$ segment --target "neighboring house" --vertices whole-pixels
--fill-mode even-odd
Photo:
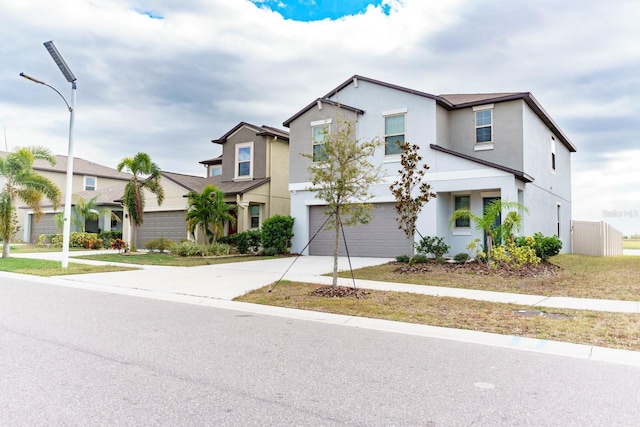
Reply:
[[[523,213],[523,225],[520,234],[529,235],[538,232],[548,235],[558,235],[563,243],[563,252],[571,252],[571,154],[576,148],[533,96],[529,92],[478,94],[434,95],[355,75],[322,97],[315,100],[283,123],[290,129],[290,167],[291,215],[295,218],[293,252],[301,252],[323,223],[323,202],[312,193],[308,169],[313,161],[300,155],[314,152],[314,145],[322,144],[322,129],[335,129],[337,117],[357,122],[357,138],[361,140],[380,138],[386,142],[372,158],[373,163],[382,166],[384,181],[370,188],[375,206],[374,219],[370,224],[344,228],[350,255],[393,257],[410,252],[409,241],[397,226],[394,201],[388,186],[399,177],[400,155],[395,140],[406,141],[420,146],[420,154],[430,169],[424,178],[438,195],[424,206],[417,223],[417,230],[424,236],[441,236],[450,247],[450,255],[465,251],[469,240],[483,237],[468,221],[460,220],[450,225],[451,216],[455,209],[470,208],[477,216],[482,214],[483,206],[496,198],[520,203],[528,207],[529,213]],[[332,232],[322,230],[303,253],[314,255],[329,255],[332,249]]]
[[[97,207],[101,212],[98,220],[86,220],[84,229],[88,232],[94,232],[114,230],[122,230],[122,221],[116,221],[112,219],[112,211],[122,220],[123,212],[122,205],[113,201],[122,196],[124,185],[131,178],[130,174],[119,172],[115,169],[79,158],[74,157],[73,166],[72,193],[72,205],[79,196],[88,201],[98,195]],[[32,210],[19,203],[17,213],[20,230],[15,239],[27,242],[36,243],[40,234],[55,234],[62,232],[57,229],[54,219],[56,212],[62,212],[64,207],[66,180],[67,156],[56,155],[56,164],[52,166],[44,160],[35,160],[34,165],[34,171],[52,180],[61,190],[61,206],[55,213],[50,206],[44,205],[44,214],[39,221],[35,221]],[[81,231],[71,222],[71,231]],[[7,152],[0,152],[0,155],[5,156]],[[73,207],[71,213],[75,215]]]
[[[236,225],[225,224],[225,235],[259,228],[265,219],[276,214],[290,215],[290,193],[288,188],[289,158],[289,137],[288,132],[266,126],[258,126],[242,122],[221,137],[211,142],[222,145],[222,155],[213,159],[200,161],[206,168],[206,177],[202,177],[168,172],[162,172],[161,184],[165,192],[165,199],[162,205],[158,206],[153,195],[146,193],[146,204],[143,225],[137,229],[137,245],[142,248],[146,241],[159,237],[164,237],[176,241],[188,238],[185,219],[185,214],[187,207],[187,194],[192,191],[201,192],[206,185],[213,185],[225,193],[226,202],[238,206]]]

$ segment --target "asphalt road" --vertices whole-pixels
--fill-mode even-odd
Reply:
[[[243,425],[313,425],[449,426],[544,425],[637,425],[640,418],[640,368],[464,343],[276,317],[229,310],[83,290],[2,278],[0,282],[0,425]]]

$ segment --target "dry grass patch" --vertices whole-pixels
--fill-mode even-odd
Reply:
[[[640,257],[627,256],[613,257],[592,257],[566,254],[557,256],[551,259],[551,263],[560,268],[538,269],[535,274],[512,275],[505,276],[485,268],[463,268],[453,265],[430,263],[425,265],[425,271],[413,273],[404,273],[399,271],[400,263],[392,263],[354,270],[355,278],[360,279],[459,288],[540,295],[636,301],[640,301]],[[341,272],[340,277],[351,277],[349,272]]]
[[[556,314],[558,318],[539,316],[524,316],[517,314],[517,310],[533,310],[528,306],[523,306],[445,297],[438,297],[396,292],[370,291],[362,298],[348,297],[337,298],[313,296],[312,293],[318,289],[319,285],[283,281],[269,294],[268,286],[251,292],[234,300],[253,303],[381,319],[437,326],[568,342],[640,351],[640,314],[626,314],[573,310],[551,309],[540,307],[534,308],[548,314]]]

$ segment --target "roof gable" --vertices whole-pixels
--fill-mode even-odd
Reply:
[[[223,144],[232,136],[236,133],[243,128],[248,128],[257,135],[283,139],[287,141],[289,140],[289,134],[287,131],[264,125],[260,126],[255,125],[242,121],[222,136],[219,138],[211,141],[212,143]]]

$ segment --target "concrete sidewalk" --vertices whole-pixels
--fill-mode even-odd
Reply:
[[[280,279],[328,285],[332,283],[332,278],[324,275],[333,271],[333,258],[323,256],[307,256],[261,260],[193,267],[156,266],[101,262],[76,257],[84,255],[100,253],[99,251],[71,252],[69,261],[97,265],[125,265],[138,269],[131,271],[58,276],[58,279],[80,283],[143,290],[162,293],[231,300],[248,292],[268,285]],[[640,301],[629,301],[560,297],[549,297],[534,295],[408,284],[355,279],[356,286],[366,289],[414,293],[433,296],[442,296],[502,303],[509,303],[534,307],[560,308],[627,313],[640,313]],[[339,260],[339,269],[344,271],[382,264],[392,260],[384,258],[365,258],[359,257],[348,259],[342,256]],[[18,257],[56,260],[61,260],[61,253],[57,252],[19,254]],[[353,279],[338,278],[339,285],[353,286]],[[113,250],[101,252],[113,254]]]
[[[280,279],[322,284],[331,284],[331,278],[322,275],[333,270],[333,261],[331,257],[306,256],[297,258],[285,258],[193,267],[150,266],[131,265],[139,270],[118,272],[60,276],[47,278],[0,272],[0,278],[5,277],[89,290],[184,303],[275,316],[441,339],[446,339],[519,350],[532,351],[577,358],[636,366],[640,367],[640,352],[577,344],[430,326],[359,317],[236,302],[230,300],[251,290],[265,286]],[[640,313],[640,302],[635,302],[539,296],[360,280],[356,280],[356,285],[362,288],[406,292],[526,305],[533,307],[565,308],[630,313]],[[391,259],[373,258],[352,258],[350,262],[353,269],[385,263]],[[18,254],[21,257],[61,260],[61,253]],[[109,264],[103,262],[77,259],[83,252],[72,252],[70,261],[92,264]],[[340,257],[338,266],[342,270],[349,270],[349,260]],[[353,286],[352,280],[339,278],[339,285]]]

